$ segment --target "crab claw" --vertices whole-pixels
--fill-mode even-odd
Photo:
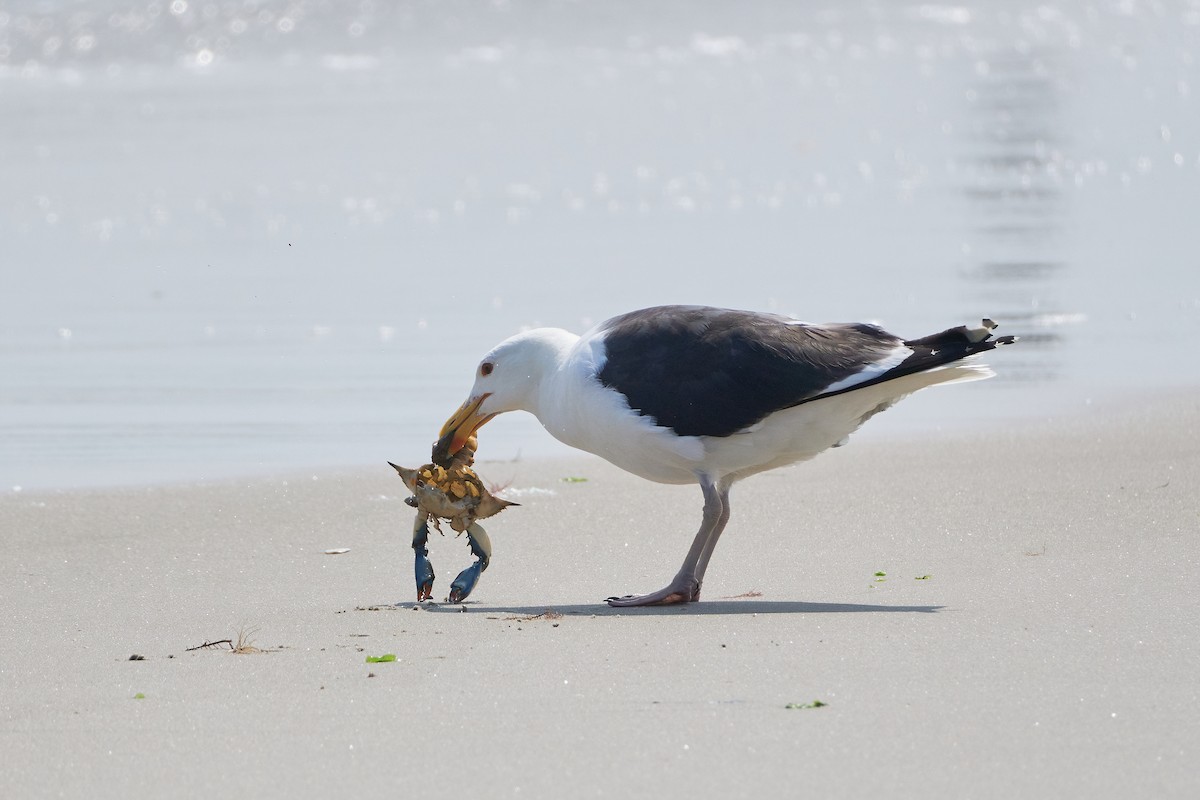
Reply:
[[[492,547],[489,536],[481,525],[473,521],[468,527],[466,531],[471,552],[482,562],[482,569],[485,571],[490,562]]]
[[[417,591],[417,603],[430,599],[432,594],[432,588],[435,577],[434,571],[425,551],[418,551],[415,556],[415,576]]]
[[[475,586],[484,567],[482,561],[477,561],[461,572],[452,583],[448,601],[453,604],[461,603],[468,596]]]
[[[414,569],[417,592],[417,603],[431,598],[435,574],[431,563],[428,557],[427,543],[429,534],[428,523],[423,514],[419,514],[415,522],[412,546],[415,553]]]
[[[468,542],[472,553],[478,560],[460,573],[452,583],[448,601],[455,604],[460,603],[469,595],[477,583],[481,574],[490,564],[491,546],[490,539],[483,527],[476,522],[472,522],[467,529]]]

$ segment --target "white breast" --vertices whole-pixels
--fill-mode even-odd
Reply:
[[[628,471],[650,480],[666,483],[694,483],[698,470],[703,470],[706,451],[699,437],[681,437],[632,410],[623,395],[601,384],[596,377],[599,347],[585,339],[560,362],[559,369],[543,380],[533,412],[548,432],[568,445],[593,453]]]

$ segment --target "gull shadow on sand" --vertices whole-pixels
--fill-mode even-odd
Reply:
[[[944,607],[933,605],[890,605],[788,601],[738,600],[713,600],[683,605],[615,608],[602,603],[565,605],[496,605],[465,603],[467,613],[499,613],[535,617],[550,611],[567,616],[594,616],[598,617],[679,615],[683,616],[783,614],[848,613],[936,613]],[[429,610],[459,612],[461,607],[450,605],[429,606]]]

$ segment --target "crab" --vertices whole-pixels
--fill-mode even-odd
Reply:
[[[448,603],[462,603],[475,587],[481,574],[489,566],[492,549],[490,539],[478,520],[491,517],[511,505],[519,504],[493,496],[471,468],[477,443],[473,436],[466,447],[442,463],[433,462],[416,469],[409,469],[389,462],[413,495],[405,501],[417,510],[413,531],[412,546],[415,553],[415,575],[418,603],[430,599],[435,575],[427,550],[430,521],[441,534],[441,520],[447,521],[452,529],[460,534],[465,532],[471,552],[478,560],[461,572],[451,584]]]

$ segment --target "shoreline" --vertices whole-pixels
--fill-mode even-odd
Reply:
[[[1047,412],[1032,412],[1028,386],[1006,385],[1001,388],[1022,393],[1018,411],[1007,408],[1005,392],[983,393],[1000,387],[983,380],[984,388],[971,384],[942,387],[902,401],[897,407],[869,422],[851,436],[851,446],[882,443],[898,446],[927,440],[930,436],[956,438],[1004,434],[1017,425],[1022,431],[1059,430],[1064,426],[1103,424],[1105,419],[1118,419],[1142,412],[1146,395],[1131,390],[1103,389],[1095,399],[1089,396],[1069,402],[1058,392]],[[219,468],[215,477],[196,477],[180,473],[154,480],[134,477],[146,471],[139,470],[108,482],[55,485],[21,485],[0,487],[0,499],[81,493],[132,492],[162,488],[234,487],[251,484],[358,477],[368,479],[374,468],[364,463],[315,462],[307,466],[285,469],[267,466]],[[519,448],[513,457],[490,459],[485,456],[477,458],[478,465],[509,464],[586,461],[599,458],[557,442],[529,416],[517,429],[504,431],[505,443],[519,433],[534,440],[534,454],[525,456]],[[885,421],[901,416],[910,406],[927,402],[932,395],[958,394],[957,406],[971,402],[961,394],[972,391],[992,406],[991,415],[981,415],[965,420],[950,418],[943,424],[930,422],[929,414],[891,424]],[[1185,386],[1160,387],[1152,392],[1153,404],[1184,403],[1197,391]],[[381,449],[380,463],[386,467],[387,460],[423,458],[425,453],[391,453],[404,447]]]

